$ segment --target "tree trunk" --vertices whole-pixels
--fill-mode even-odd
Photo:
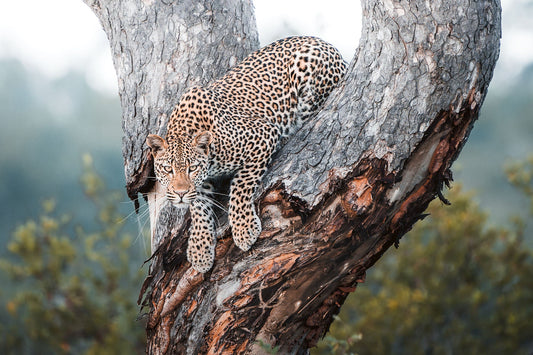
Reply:
[[[154,235],[154,253],[149,275],[143,287],[144,303],[149,309],[147,326],[148,352],[156,354],[243,353],[263,353],[276,346],[279,353],[305,353],[324,335],[347,295],[364,279],[366,270],[419,219],[428,204],[451,178],[450,166],[460,151],[479,113],[499,52],[500,24],[500,1],[382,1],[364,0],[361,42],[343,83],[331,96],[315,119],[311,120],[278,152],[258,194],[257,204],[263,227],[262,235],[250,252],[243,252],[233,245],[228,227],[221,227],[214,268],[206,274],[196,273],[185,259],[188,217],[169,207],[161,210]],[[144,140],[148,133],[164,133],[168,115],[183,89],[193,84],[204,83],[219,75],[258,44],[251,6],[248,1],[194,2],[172,5],[147,0],[123,2],[86,0],[98,15],[110,40],[119,80],[125,135],[123,147],[128,192],[133,198],[140,192],[152,197],[151,208],[159,191],[147,178],[152,175],[150,158]]]

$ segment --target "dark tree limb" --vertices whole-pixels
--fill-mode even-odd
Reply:
[[[276,157],[263,182],[257,202],[264,230],[251,251],[244,253],[234,246],[228,228],[221,227],[214,268],[204,275],[192,270],[185,257],[189,218],[170,208],[161,211],[155,232],[158,247],[152,259],[151,271],[143,287],[144,303],[148,308],[148,349],[150,353],[196,354],[201,353],[260,353],[265,351],[259,342],[278,348],[280,353],[306,353],[325,333],[346,297],[364,279],[366,271],[421,218],[428,204],[451,178],[450,168],[468,137],[484,99],[499,51],[500,27],[500,5],[498,1],[378,1],[364,0],[363,5],[363,30],[360,45],[343,83],[332,95],[321,112],[288,141]],[[206,58],[193,51],[206,33],[188,26],[167,56],[130,55],[149,38],[155,48],[167,48],[166,37],[161,35],[141,36],[131,29],[141,25],[160,33],[165,16],[185,14],[187,9],[172,10],[151,0],[143,2],[125,18],[120,13],[110,14],[115,6],[113,1],[103,7],[101,1],[92,3],[111,41],[118,73],[124,114],[126,175],[130,192],[158,192],[157,187],[146,185],[150,162],[142,142],[148,133],[164,132],[167,114],[179,96],[166,95],[165,87],[179,87],[178,93],[186,86],[220,74],[231,60],[205,61],[212,56],[228,58],[227,47],[212,42]],[[239,3],[249,17],[233,19],[211,16],[210,25],[243,23],[241,37],[250,41],[227,44],[240,57],[257,44],[255,32],[247,37],[253,17],[247,1]],[[142,63],[169,68],[167,61],[185,56],[184,63],[171,75],[146,74]],[[134,87],[139,73],[151,91]],[[196,64],[202,66],[202,71],[191,71]],[[154,16],[141,16],[146,11]]]

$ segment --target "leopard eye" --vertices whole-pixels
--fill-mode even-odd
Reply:
[[[189,168],[189,172],[193,172],[197,170],[198,169],[198,165],[191,165]]]
[[[167,165],[168,166],[164,166],[163,168],[165,172],[170,173],[172,172],[172,167]]]

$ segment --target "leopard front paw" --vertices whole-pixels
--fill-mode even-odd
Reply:
[[[187,250],[187,260],[191,263],[193,268],[199,272],[204,273],[210,270],[214,264],[215,254],[216,238],[207,231],[192,230],[189,238]]]
[[[245,251],[249,250],[256,241],[261,232],[261,223],[259,218],[253,209],[250,214],[246,214],[243,216],[236,216],[236,218],[231,219],[231,224],[234,243],[242,250]],[[241,218],[246,217],[248,218]]]

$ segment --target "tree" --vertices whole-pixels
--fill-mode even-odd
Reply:
[[[483,102],[499,51],[500,25],[500,6],[498,1],[424,1],[394,2],[362,1],[364,18],[361,41],[344,81],[328,100],[320,113],[289,140],[277,155],[263,182],[257,201],[264,230],[251,252],[243,253],[232,244],[229,228],[221,228],[214,269],[204,275],[193,271],[184,256],[187,237],[188,215],[158,204],[161,189],[153,179],[152,162],[144,140],[149,133],[164,134],[169,113],[185,88],[193,84],[203,84],[220,75],[259,44],[250,1],[191,2],[173,3],[146,1],[85,0],[99,18],[110,41],[121,95],[124,133],[123,148],[128,195],[136,201],[139,192],[147,198],[151,210],[153,255],[149,275],[141,292],[146,292],[143,304],[148,306],[148,352],[153,353],[260,353],[276,349],[281,353],[306,353],[326,331],[346,297],[365,276],[365,271],[419,219],[428,204],[451,178],[450,167],[467,138]]]

